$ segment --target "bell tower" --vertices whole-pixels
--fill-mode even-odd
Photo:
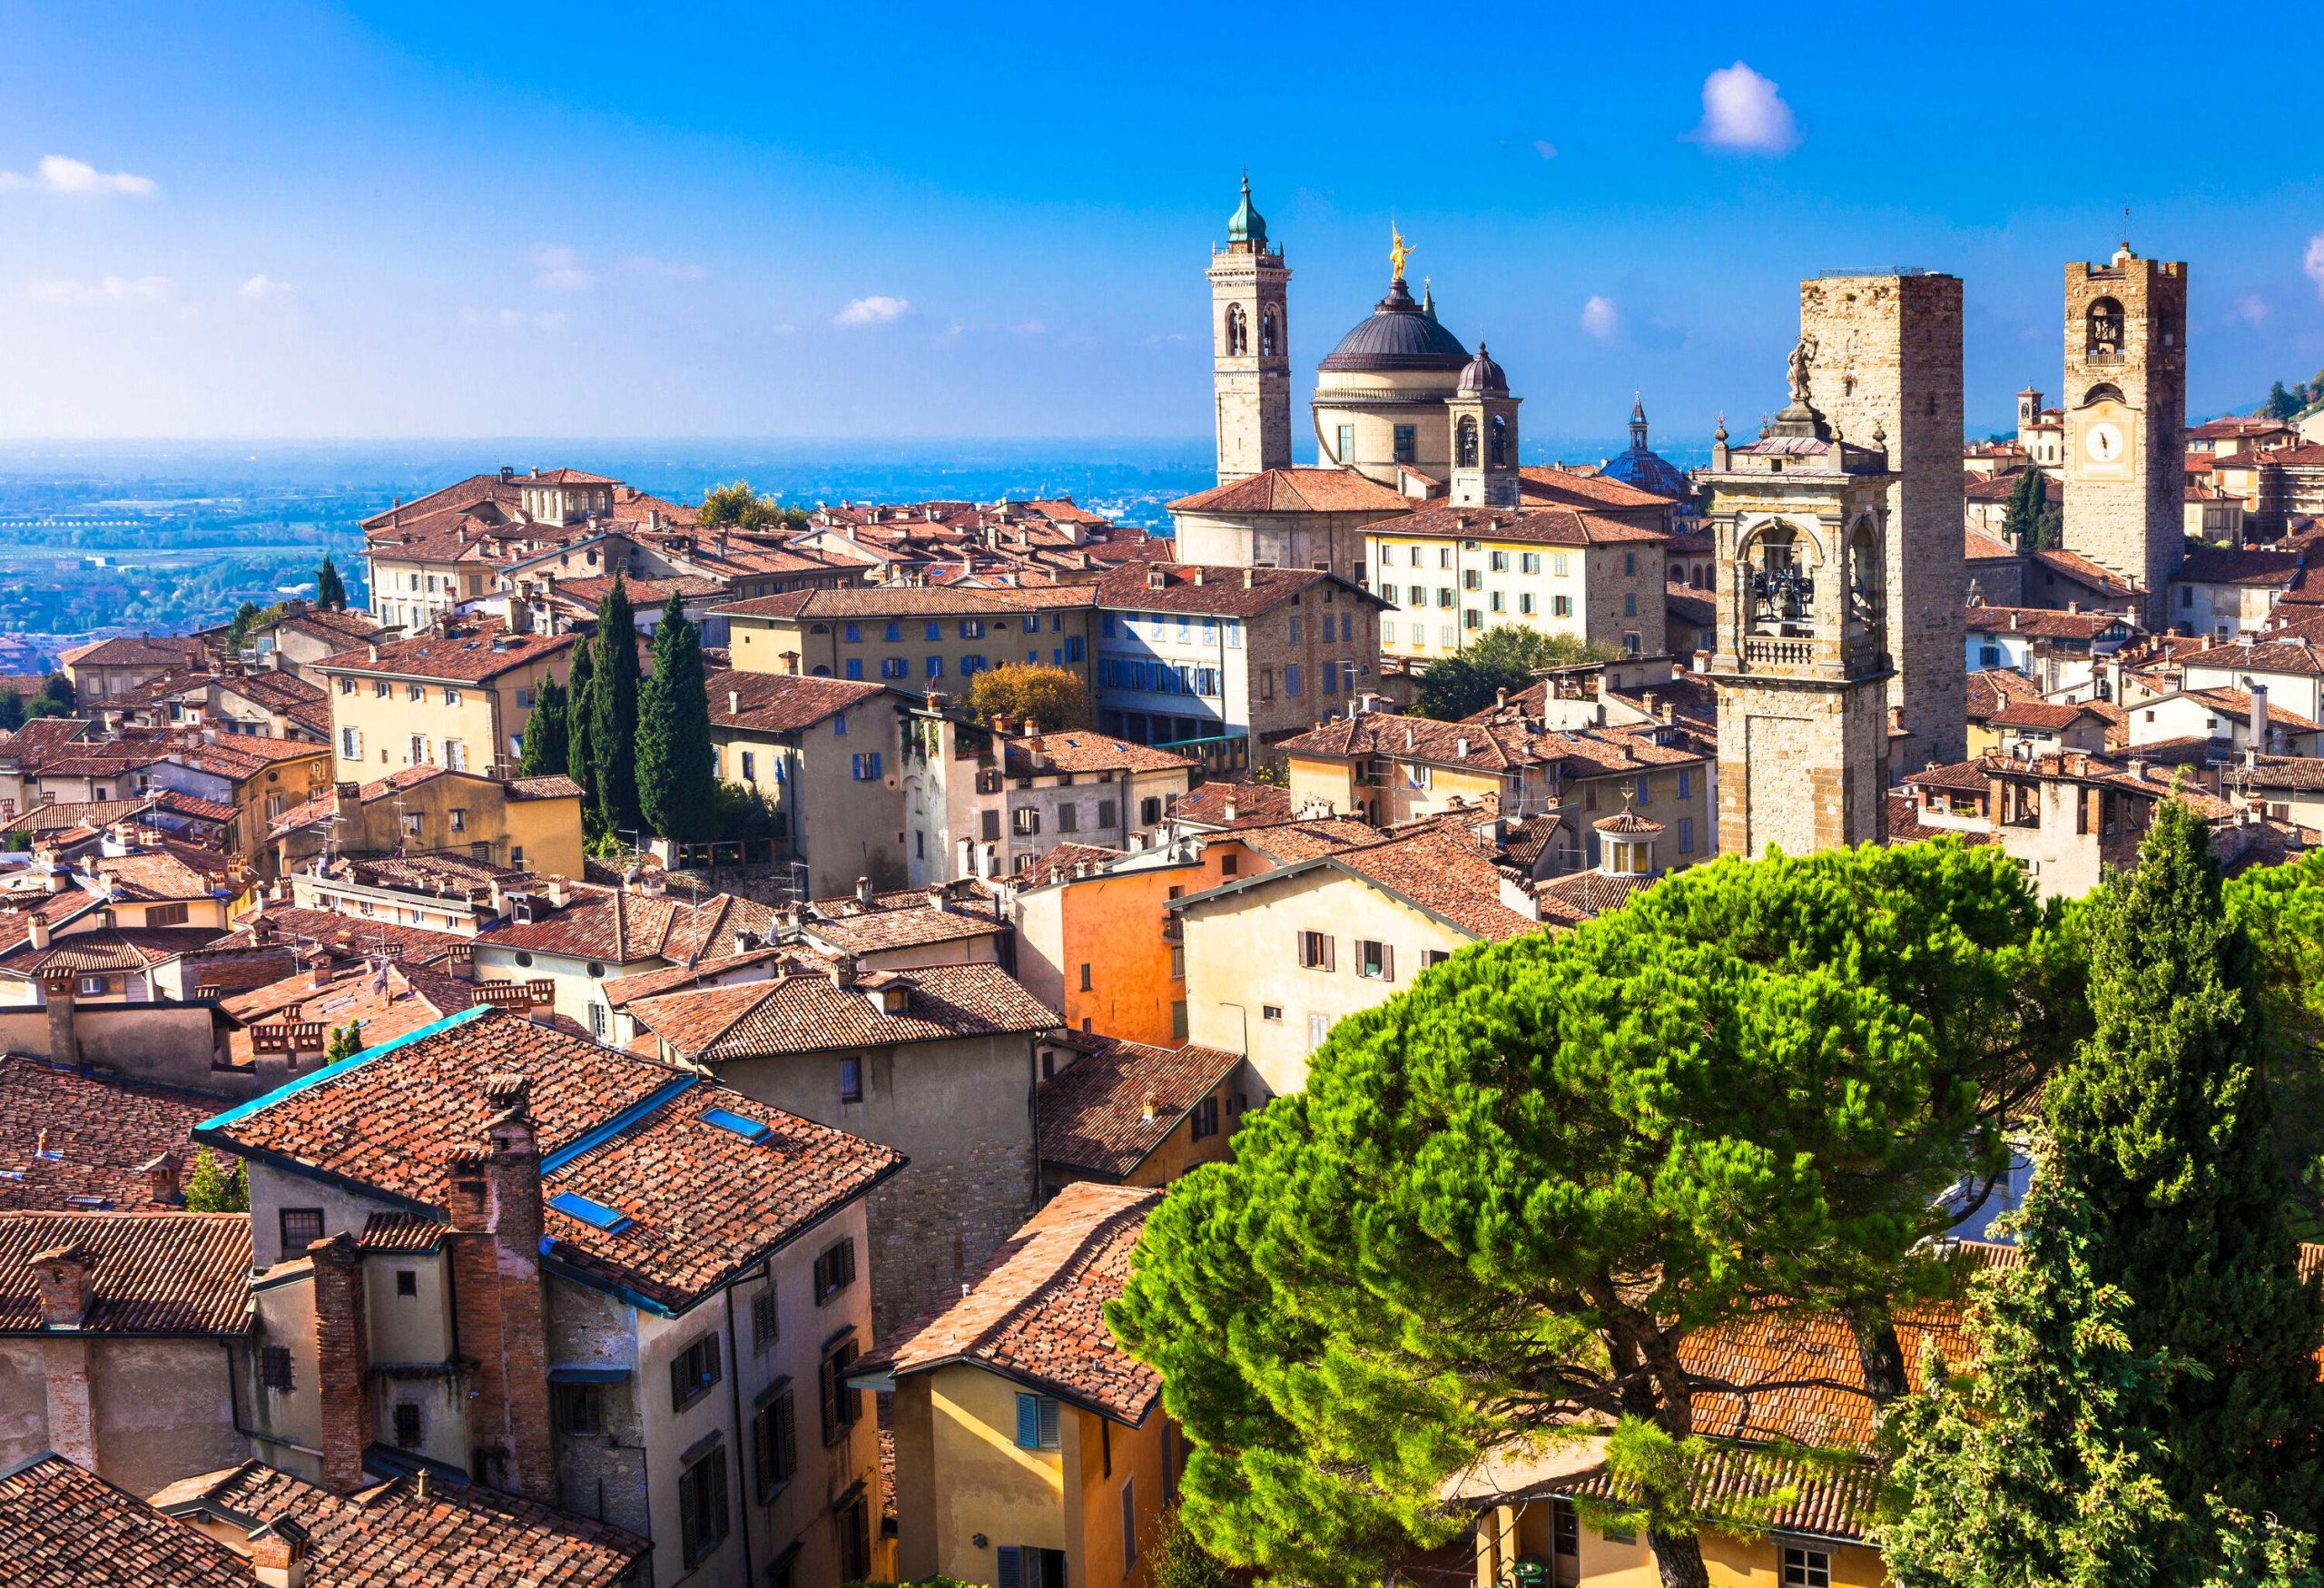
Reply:
[[[1754,443],[1730,447],[1723,423],[1714,439],[1708,509],[1717,543],[1716,649],[1710,673],[1717,697],[1719,853],[1761,857],[1774,846],[1793,856],[1885,837],[1893,664],[1887,645],[1891,473],[1885,431],[1876,423],[1866,446],[1846,440],[1807,399],[1807,367],[1814,344],[1806,338],[1793,358],[1793,401]]]
[[[1280,249],[1269,246],[1265,222],[1253,204],[1246,173],[1238,207],[1230,220],[1226,247],[1214,250],[1207,275],[1211,284],[1218,478],[1222,485],[1291,464],[1291,391],[1287,339],[1287,284],[1290,274]]]
[[[2144,588],[2144,623],[2152,629],[2165,623],[2170,583],[2183,559],[2187,268],[2184,262],[2142,259],[2124,242],[2106,263],[2069,262],[2065,273],[2063,547]]]
[[[1516,508],[1521,505],[1518,467],[1518,407],[1521,399],[1511,396],[1505,374],[1481,340],[1474,357],[1462,370],[1447,407],[1452,439],[1452,462],[1448,495],[1452,507],[1484,506]]]

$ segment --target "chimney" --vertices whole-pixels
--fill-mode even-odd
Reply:
[[[944,912],[947,909],[947,896],[944,885],[940,883],[930,884],[925,892],[931,908],[939,912]]]
[[[474,1362],[468,1427],[482,1482],[547,1503],[555,1490],[547,1380],[542,1357],[546,1326],[539,1255],[544,1222],[539,1148],[528,1110],[529,1080],[521,1073],[499,1072],[484,1076],[481,1088],[493,1112],[485,1128],[484,1146],[457,1149],[448,1162],[455,1326],[462,1354]]]
[[[1143,1095],[1141,1118],[1143,1122],[1151,1123],[1157,1118],[1158,1100],[1155,1092],[1147,1091]]]
[[[167,1150],[141,1165],[137,1171],[143,1179],[148,1200],[157,1204],[176,1203],[181,1198],[182,1160],[175,1150]]]
[[[739,691],[730,688],[727,693],[727,709],[730,716],[738,716],[740,713],[740,699]]]
[[[76,1006],[72,975],[68,971],[53,978],[44,976],[43,981],[48,1040],[48,1058],[53,1064],[77,1065],[80,1061]]]
[[[311,1258],[313,1322],[316,1346],[322,1484],[343,1494],[365,1486],[363,1454],[370,1441],[369,1398],[367,1386],[369,1358],[361,1258],[353,1238],[343,1231],[310,1244],[306,1253],[282,1252],[285,1260],[302,1255]]]
[[[2256,755],[2270,754],[2270,720],[2268,686],[2255,680],[2250,686],[2250,745]]]
[[[1243,585],[1246,589],[1255,588],[1256,580],[1256,568],[1246,567],[1242,571],[1242,579]]]
[[[1160,565],[1153,565],[1148,567],[1147,574],[1147,588],[1159,590],[1167,587],[1167,578],[1166,570]]]
[[[59,1246],[33,1255],[33,1261],[43,1323],[48,1328],[77,1330],[88,1315],[93,1297],[94,1254],[82,1245]]]
[[[50,923],[41,910],[36,908],[30,913],[27,924],[30,945],[34,951],[44,951],[50,947],[52,940]]]
[[[246,1544],[255,1583],[261,1588],[305,1588],[312,1544],[307,1530],[289,1515],[272,1519],[247,1535]]]
[[[1223,803],[1222,815],[1225,822],[1232,824],[1237,818],[1237,802],[1230,797]]]
[[[379,646],[375,643],[367,644],[368,660],[374,665],[379,660]]]
[[[1029,738],[1039,736],[1040,730],[1038,719],[1029,715],[1022,721],[1022,735]]]
[[[1691,670],[1698,675],[1708,673],[1712,655],[1709,650],[1698,648],[1693,654]]]
[[[1505,710],[1508,705],[1509,690],[1504,686],[1496,686],[1495,710]]]
[[[834,989],[843,991],[854,986],[858,977],[859,963],[855,956],[842,953],[832,957],[830,974]]]
[[[874,903],[874,891],[869,876],[859,876],[856,880],[854,893],[855,902],[862,909],[871,909]]]
[[[1205,568],[1198,565],[1190,570],[1190,582],[1194,585],[1198,587],[1204,585],[1206,581]]]
[[[2129,761],[2128,765],[2131,777],[2135,781],[2142,783],[2146,781],[2149,763],[2145,758],[2134,757]]]

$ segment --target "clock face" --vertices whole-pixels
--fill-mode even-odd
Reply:
[[[2126,451],[2126,439],[2121,426],[2112,421],[2102,420],[2086,427],[2083,436],[2083,446],[2087,459],[2095,463],[2113,463],[2122,460]]]

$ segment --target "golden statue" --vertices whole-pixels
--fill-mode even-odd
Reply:
[[[1411,250],[1392,222],[1392,240],[1391,255],[1393,280],[1401,281],[1404,278],[1404,265]]]

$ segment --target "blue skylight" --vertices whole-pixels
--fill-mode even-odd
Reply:
[[[704,1110],[700,1117],[707,1123],[737,1135],[753,1143],[760,1141],[771,1133],[771,1127],[721,1108],[713,1107]]]
[[[634,1222],[629,1217],[610,1207],[573,1192],[558,1192],[547,1198],[547,1205],[594,1228],[611,1233],[619,1233]]]

